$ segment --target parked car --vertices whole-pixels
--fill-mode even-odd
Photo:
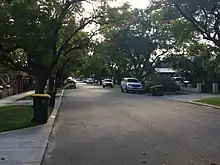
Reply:
[[[127,93],[131,91],[135,92],[140,93],[143,91],[143,87],[141,83],[138,79],[134,78],[123,78],[123,80],[121,82],[121,92],[123,92]]]
[[[181,86],[179,85],[183,85],[187,86],[190,82],[187,80],[186,80],[182,77],[171,77],[171,79],[177,84],[175,85]]]
[[[112,79],[105,79],[102,81],[102,85],[104,87],[102,88],[109,87],[113,88],[114,84]]]
[[[75,81],[72,77],[68,77],[64,82],[63,84],[66,85],[70,82]]]
[[[93,84],[93,79],[92,78],[88,78],[86,81],[87,84]]]
[[[69,89],[76,89],[76,82],[72,80],[73,81],[69,80],[67,83],[66,88]]]

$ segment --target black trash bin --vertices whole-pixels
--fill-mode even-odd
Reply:
[[[164,94],[163,89],[163,85],[156,85],[151,87],[150,88],[150,89],[152,96],[163,96],[163,92]]]
[[[41,123],[43,124],[47,122],[48,118],[48,114],[49,100],[50,96],[47,94],[34,94],[32,95],[33,99],[33,121],[36,122]]]

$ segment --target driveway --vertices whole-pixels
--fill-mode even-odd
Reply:
[[[112,89],[103,89],[98,86],[81,85],[75,90],[70,90],[66,91],[62,105],[58,117],[51,135],[49,144],[42,163],[44,165],[144,165],[209,165],[212,163],[220,164],[220,111],[215,109],[207,108],[171,100],[164,99],[160,97],[154,97],[142,95],[120,93],[116,90]]]

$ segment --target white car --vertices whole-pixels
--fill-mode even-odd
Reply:
[[[134,78],[123,78],[123,80],[121,82],[121,92],[123,92],[127,93],[131,91],[138,92],[136,93],[141,93],[143,91],[143,87],[139,80]]]
[[[113,88],[114,84],[112,79],[105,79],[102,81],[102,85],[104,87],[102,88],[109,87]]]
[[[92,78],[88,78],[86,81],[87,84],[93,84],[93,79]]]

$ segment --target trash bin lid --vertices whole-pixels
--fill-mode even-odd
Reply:
[[[151,88],[160,88],[164,86],[162,85],[155,85],[153,86],[149,87]]]
[[[50,95],[46,94],[34,94],[30,96],[35,97],[45,97],[50,98]]]

